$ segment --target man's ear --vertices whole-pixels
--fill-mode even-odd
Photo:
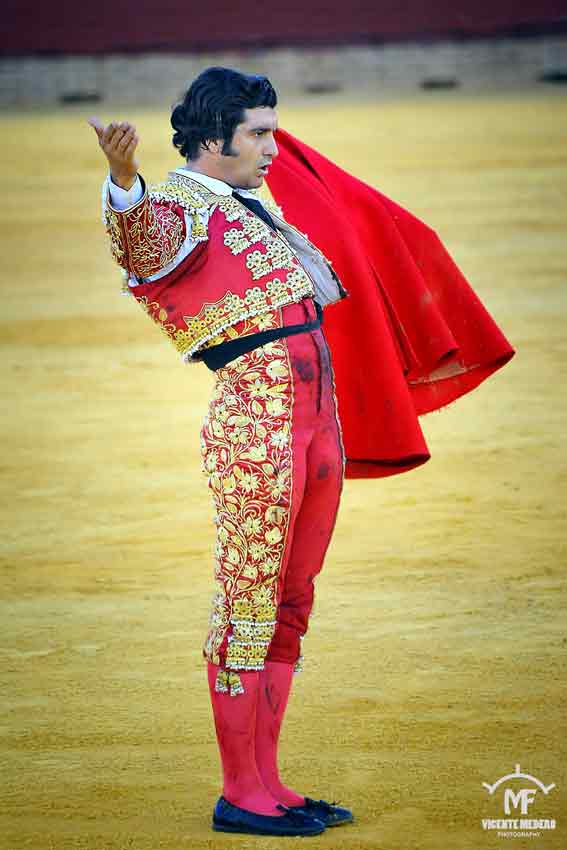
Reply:
[[[215,154],[219,154],[222,148],[222,140],[208,140],[202,144],[203,149],[210,153]]]

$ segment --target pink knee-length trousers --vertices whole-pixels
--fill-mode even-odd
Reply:
[[[265,660],[293,663],[300,670],[303,638],[307,630],[314,599],[314,580],[321,570],[335,524],[343,482],[345,461],[336,403],[330,354],[322,328],[271,342],[241,356],[216,372],[216,382],[201,433],[202,460],[216,511],[215,584],[209,631],[202,651],[206,659],[220,666],[226,674],[217,689],[239,693],[238,670],[262,670]],[[316,317],[314,301],[306,299],[246,322],[246,333],[310,321]]]

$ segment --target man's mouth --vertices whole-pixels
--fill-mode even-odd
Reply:
[[[267,174],[268,171],[270,167],[271,163],[268,163],[262,166],[258,169],[261,173],[266,174]]]

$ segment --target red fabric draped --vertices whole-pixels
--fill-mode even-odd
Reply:
[[[325,309],[324,327],[333,358],[337,399],[347,461],[347,478],[383,477],[412,469],[428,460],[430,455],[417,417],[446,405],[471,390],[511,359],[515,352],[430,227],[384,195],[342,169],[281,128],[276,135],[279,151],[266,180],[276,202],[282,206],[286,219],[311,239],[332,263],[350,297]]]

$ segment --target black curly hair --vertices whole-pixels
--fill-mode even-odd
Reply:
[[[231,155],[230,146],[236,126],[244,121],[244,110],[259,107],[275,107],[277,103],[277,95],[269,80],[265,76],[247,75],[229,68],[214,66],[203,71],[191,84],[182,101],[175,106],[171,115],[171,124],[174,130],[172,142],[183,157],[190,160],[198,158],[201,146],[206,146],[208,142],[223,139],[223,144],[221,151],[222,155]]]

